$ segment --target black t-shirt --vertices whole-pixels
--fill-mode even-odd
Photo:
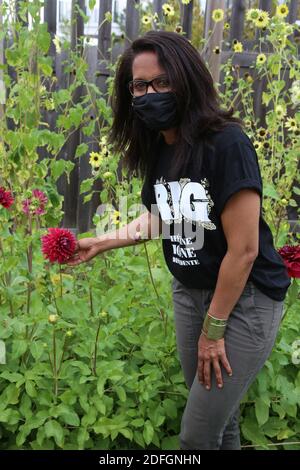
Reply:
[[[229,197],[243,188],[254,188],[262,198],[262,181],[256,151],[251,141],[244,131],[236,124],[230,124],[224,129],[211,135],[209,145],[205,145],[201,169],[196,164],[195,157],[189,159],[182,174],[175,182],[168,177],[176,144],[169,145],[161,138],[151,178],[145,181],[141,193],[143,203],[149,211],[158,215],[162,221],[162,243],[164,256],[168,267],[173,276],[189,288],[215,289],[221,263],[227,251],[227,243],[223,230],[220,215]],[[259,230],[259,253],[254,262],[249,278],[262,292],[275,300],[283,300],[290,283],[286,268],[281,257],[274,247],[271,230],[263,218],[260,209]]]

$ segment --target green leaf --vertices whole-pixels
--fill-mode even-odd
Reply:
[[[89,9],[92,10],[93,10],[96,4],[96,0],[89,0]]]
[[[145,441],[145,442],[148,446],[151,442],[154,434],[154,430],[150,421],[148,419],[145,423],[145,426],[143,432],[143,437]]]
[[[115,386],[115,390],[121,402],[126,402],[126,393],[124,388],[120,386]]]
[[[89,437],[89,433],[86,428],[81,427],[78,431],[77,439],[78,447],[79,445],[79,450],[83,450],[84,449],[84,445],[87,440],[88,442]]]
[[[53,437],[56,443],[59,447],[63,447],[64,441],[64,433],[63,429],[60,424],[57,421],[51,420],[44,425],[45,433],[47,438]]]
[[[269,405],[265,403],[265,401],[261,398],[260,397],[255,400],[255,410],[256,416],[259,426],[261,426],[265,423],[266,423],[269,417]]]
[[[132,441],[133,437],[133,433],[130,429],[126,428],[124,429],[120,429],[119,432],[121,434],[125,437],[131,441]]]
[[[277,192],[273,184],[269,183],[265,183],[263,189],[264,196],[267,196],[273,199],[278,200],[280,199],[280,197]]]
[[[56,160],[52,161],[50,166],[52,175],[55,181],[62,175],[65,169],[66,163],[67,162],[63,159],[59,159],[61,160]]]
[[[13,359],[16,359],[23,355],[27,349],[27,342],[25,339],[22,339],[18,340],[14,340],[12,344],[12,355]]]
[[[25,384],[25,388],[27,393],[30,397],[35,398],[37,396],[37,392],[36,390],[33,382],[29,380],[26,380]]]
[[[89,148],[87,144],[86,143],[82,143],[77,147],[75,155],[75,158],[78,158],[87,153]]]
[[[88,191],[92,188],[94,180],[93,178],[88,178],[90,179],[85,179],[80,185],[80,194],[84,193]]]

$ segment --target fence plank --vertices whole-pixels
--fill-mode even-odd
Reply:
[[[212,11],[219,8],[224,10],[225,6],[225,0],[208,0],[206,4],[205,16],[205,20],[204,34],[206,39],[205,44],[204,50],[202,54],[205,61],[207,61],[212,76],[215,82],[219,82],[220,72],[221,54],[217,54],[213,53],[213,49],[217,46],[221,47],[221,41],[223,37],[224,20],[221,21],[215,24],[212,18]],[[211,35],[210,30],[212,33]]]
[[[69,160],[74,162],[75,166],[70,175],[70,184],[68,184],[66,177],[63,176],[65,182],[64,201],[64,208],[63,206],[64,214],[64,226],[71,228],[75,228],[78,223],[77,216],[78,218],[79,182],[79,168],[76,160],[74,159],[77,147],[80,143],[80,132],[78,129],[70,136],[67,144],[65,157]],[[84,34],[84,24],[83,19],[77,10],[77,5],[81,10],[85,11],[85,0],[72,0],[72,14],[71,37],[71,50],[81,50],[80,39]],[[78,87],[73,96],[73,102],[74,104],[78,103],[82,94],[82,87]],[[72,83],[76,71],[70,72],[70,83]]]
[[[242,38],[244,27],[245,12],[246,6],[245,0],[237,0],[233,3],[231,16],[230,27],[230,43],[231,41],[232,43],[233,39],[241,40]]]
[[[4,117],[5,107],[4,102],[5,104],[5,92],[6,94],[3,78],[3,70],[1,69],[1,65],[2,67],[4,63],[4,39],[0,37],[0,120]],[[2,5],[2,0],[0,0],[0,30],[2,30],[3,21],[2,10],[1,11]],[[0,134],[0,138],[1,140],[1,136]]]
[[[128,48],[128,47],[133,40],[138,37],[139,34],[140,18],[139,10],[135,8],[135,5],[139,5],[140,4],[140,0],[127,0],[126,9],[126,24],[125,28],[126,32],[125,43],[125,49]]]
[[[193,11],[193,4],[194,4],[193,0],[191,0],[191,1],[188,5],[180,4],[181,8],[179,9],[181,10],[180,21],[182,25],[183,31],[184,32],[187,39],[191,39],[192,35],[192,31]]]
[[[102,93],[106,95],[107,89],[106,80],[109,75],[109,71],[107,67],[107,63],[110,59],[110,55],[109,49],[111,46],[111,22],[105,21],[105,12],[112,12],[112,0],[102,0],[100,3],[99,19],[98,36],[98,55],[97,59],[98,63],[97,79],[96,81],[97,85]]]

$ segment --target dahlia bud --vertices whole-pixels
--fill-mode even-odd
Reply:
[[[48,318],[49,323],[53,324],[57,323],[58,317],[58,315],[54,314],[50,314]]]

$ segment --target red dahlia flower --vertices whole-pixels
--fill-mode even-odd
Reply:
[[[42,243],[42,250],[44,257],[50,261],[51,263],[55,262],[62,263],[69,259],[73,254],[75,250],[76,244],[76,240],[73,234],[69,230],[58,228],[48,228],[48,234],[41,237]]]
[[[300,278],[300,245],[290,246],[292,245],[286,245],[284,246],[278,250],[278,252],[281,256],[286,266],[288,271],[288,276],[296,278]]]
[[[1,187],[0,188],[0,203],[4,208],[8,208],[13,204],[14,200],[14,199],[10,191],[5,191],[5,188]]]
[[[41,191],[35,188],[32,192],[32,197],[23,201],[22,203],[23,205],[23,212],[27,214],[30,212],[35,215],[41,215],[45,213],[45,206],[48,200],[44,192]]]

